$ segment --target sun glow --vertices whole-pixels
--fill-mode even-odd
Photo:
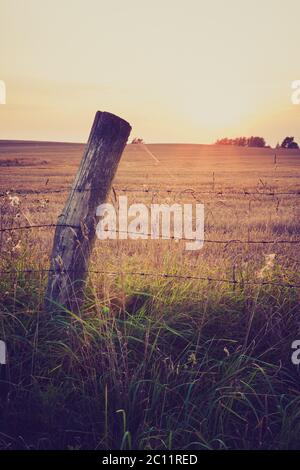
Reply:
[[[299,140],[299,131],[295,114],[299,122],[300,106],[291,107],[291,83],[300,78],[297,61],[290,59],[298,56],[300,39],[298,23],[300,4],[298,0],[287,0],[283,3],[273,0],[229,1],[213,0],[189,0],[187,5],[178,0],[169,0],[148,2],[139,0],[119,1],[117,10],[113,3],[96,0],[81,0],[72,3],[71,18],[69,1],[49,0],[28,0],[24,2],[12,0],[1,0],[0,35],[1,79],[6,82],[8,99],[6,105],[0,107],[1,131],[0,138],[29,138],[57,140],[86,140],[89,125],[97,109],[110,111],[125,117],[134,127],[136,135],[140,135],[148,141],[181,142],[211,142],[225,133],[242,134],[260,133],[274,143],[281,137],[278,133],[295,135]],[[259,123],[260,129],[253,128]]]

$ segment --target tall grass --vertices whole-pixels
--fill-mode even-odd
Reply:
[[[177,449],[209,449],[300,448],[300,403],[298,370],[291,363],[291,344],[298,330],[298,294],[291,289],[271,286],[240,288],[223,285],[209,285],[205,282],[186,282],[161,279],[155,283],[144,279],[142,290],[137,279],[121,275],[115,279],[115,286],[122,291],[122,296],[105,298],[102,279],[89,279],[86,302],[80,317],[69,311],[51,317],[42,310],[45,275],[14,274],[2,278],[0,287],[1,297],[1,337],[7,342],[9,353],[8,377],[9,394],[1,409],[0,448]]]

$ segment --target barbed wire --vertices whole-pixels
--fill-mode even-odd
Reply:
[[[131,193],[152,193],[159,194],[157,193],[178,194],[205,195],[226,196],[267,196],[271,197],[282,196],[300,196],[300,191],[259,191],[261,190],[253,191],[244,190],[238,191],[225,191],[221,190],[209,191],[198,190],[191,188],[182,189],[170,188],[125,188],[121,187],[119,188],[114,186],[112,190]],[[56,189],[34,190],[35,189],[25,190],[19,189],[0,192],[0,197],[5,197],[11,194],[22,195],[26,196],[29,195],[52,194],[56,194],[72,192],[87,192],[92,190],[95,188],[74,188],[70,187],[68,188]]]
[[[300,288],[300,284],[294,283],[287,283],[268,281],[252,281],[212,277],[208,276],[203,276],[183,275],[167,273],[158,273],[138,271],[110,271],[89,269],[88,274],[96,274],[116,276],[131,276],[152,277],[170,279],[198,281],[204,281],[216,283],[224,283],[245,286],[271,286],[287,288],[298,289]],[[52,269],[26,269],[22,270],[0,270],[0,274],[10,275],[23,274],[35,274],[48,273],[65,274],[75,272],[75,270],[70,270],[62,269],[58,270]]]
[[[226,244],[300,244],[300,240],[275,239],[259,240],[253,240],[249,239],[245,240],[237,239],[227,239],[223,240],[217,239],[208,239],[204,238],[202,239],[194,237],[192,238],[180,237],[176,237],[172,235],[164,238],[162,235],[161,240],[169,240],[196,241],[205,243]],[[18,231],[36,229],[53,228],[62,227],[60,228],[82,229],[82,226],[75,225],[69,224],[56,224],[47,224],[27,225],[21,226],[0,228],[0,233],[14,231]],[[107,233],[118,234],[138,235],[144,237],[150,238],[154,235],[150,233],[129,231],[115,230],[106,230]]]
[[[183,189],[175,188],[164,188],[144,187],[136,187],[132,188],[112,186],[112,190],[115,197],[117,192],[131,193],[170,194],[191,195],[196,201],[198,196],[204,195],[221,196],[255,196],[257,197],[300,196],[300,191],[277,191],[269,190],[265,187],[261,190],[252,191],[246,189],[237,191],[211,190],[198,190],[194,188],[187,188]],[[292,289],[300,289],[300,284],[294,283],[285,283],[265,280],[257,281],[237,280],[235,276],[231,279],[206,276],[184,275],[161,272],[156,273],[140,271],[110,271],[89,269],[87,273],[110,276],[135,276],[174,279],[182,281],[200,281],[218,283],[224,283],[232,285],[249,286],[273,286]],[[0,192],[0,197],[6,197],[12,195],[37,195],[60,194],[76,192],[89,192],[95,188],[70,187],[65,188],[53,189],[49,188],[34,190],[35,189],[26,190],[18,189]],[[211,239],[184,238],[180,237],[180,240],[187,241],[195,241],[207,243],[228,245],[233,244],[299,244],[300,240],[251,240],[229,239],[225,240]],[[31,224],[20,226],[8,227],[0,228],[0,233],[7,232],[36,229],[55,228],[70,228],[74,230],[82,230],[82,226],[78,225],[51,223],[53,224]],[[48,274],[70,274],[76,270],[54,269],[24,269],[22,270],[0,270],[0,274],[11,275],[41,273]],[[146,233],[114,230],[113,232],[150,238],[152,234]],[[148,150],[149,155],[160,163],[154,154]],[[177,237],[171,236],[166,239],[179,240]]]

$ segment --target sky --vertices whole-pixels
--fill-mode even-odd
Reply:
[[[0,79],[6,84],[6,105],[0,105],[0,139],[29,139],[86,142],[96,110],[109,111],[129,121],[133,128],[131,136],[143,137],[146,142],[170,142],[211,143],[224,136],[263,135],[269,144],[274,145],[288,135],[293,135],[300,142],[300,105],[293,105],[291,99],[293,80],[300,80],[300,0],[168,0],[0,0]]]

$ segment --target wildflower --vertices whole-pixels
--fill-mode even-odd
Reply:
[[[12,252],[20,251],[22,246],[21,241],[20,239],[17,244],[12,248]]]
[[[195,353],[191,353],[188,358],[188,363],[192,365],[193,366],[197,364],[196,354]]]
[[[40,204],[41,208],[45,208],[47,206],[48,200],[44,200],[44,199],[40,201]]]
[[[260,271],[257,272],[257,278],[261,279],[265,277],[270,273],[273,268],[274,267],[276,254],[275,253],[271,254],[265,255],[265,264]]]
[[[10,204],[12,207],[16,207],[19,206],[20,202],[20,198],[17,196],[10,196],[9,194],[8,198],[9,197]]]

